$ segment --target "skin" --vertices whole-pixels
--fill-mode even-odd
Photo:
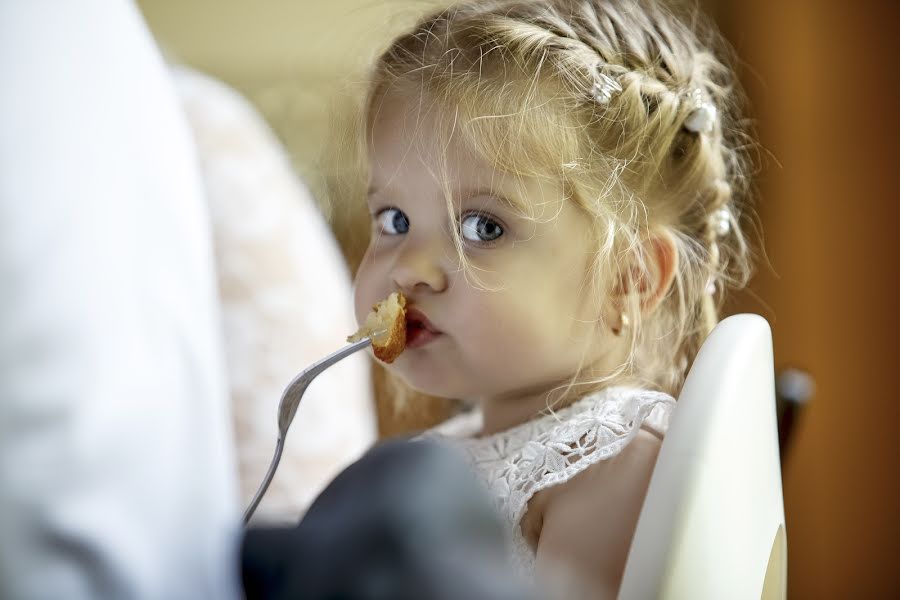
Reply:
[[[398,289],[442,333],[424,347],[406,349],[389,368],[415,389],[436,396],[479,401],[484,415],[484,435],[525,422],[545,410],[554,390],[565,384],[580,367],[597,374],[608,373],[626,358],[625,336],[616,336],[609,327],[618,323],[625,290],[615,289],[603,296],[586,286],[595,249],[587,216],[574,202],[566,199],[562,182],[512,176],[494,169],[454,138],[445,148],[433,133],[438,125],[433,115],[418,113],[419,99],[385,97],[373,117],[369,151],[371,171],[368,205],[372,218],[372,238],[355,280],[356,318],[362,323],[371,306]],[[658,438],[644,431],[617,458],[596,464],[568,482],[535,494],[521,527],[537,551],[538,570],[551,576],[565,566],[565,579],[578,585],[569,597],[614,597],[659,444]],[[648,240],[654,280],[641,283],[641,307],[648,316],[668,289],[677,266],[674,242],[662,233]],[[468,272],[462,265],[450,228],[461,230]],[[442,181],[442,164],[451,187],[453,219],[449,216]],[[512,207],[519,203],[531,207],[531,219]]]

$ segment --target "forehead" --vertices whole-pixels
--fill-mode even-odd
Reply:
[[[422,104],[392,95],[386,95],[376,102],[371,110],[367,135],[367,150],[369,162],[373,170],[373,175],[377,175],[382,171],[401,168],[418,167],[425,163],[435,162],[440,157],[438,138],[434,129],[440,125],[440,118],[431,111],[426,110]]]
[[[480,190],[500,196],[515,208],[532,213],[540,207],[556,210],[565,197],[565,189],[561,181],[543,177],[525,176],[502,170],[475,151],[460,132],[459,115],[451,111],[442,109],[425,95],[402,96],[398,94],[389,94],[374,102],[369,117],[367,148],[370,170],[370,190],[376,191],[397,189],[405,190],[411,187],[447,190],[456,197],[470,190]]]

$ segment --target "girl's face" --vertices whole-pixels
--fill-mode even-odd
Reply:
[[[586,367],[604,358],[598,338],[604,334],[598,322],[604,305],[590,285],[589,272],[594,253],[587,216],[573,202],[564,200],[563,187],[551,181],[505,176],[457,142],[442,150],[436,135],[437,121],[416,114],[418,103],[387,97],[374,118],[370,148],[371,173],[368,200],[372,226],[371,241],[356,277],[355,306],[357,319],[362,322],[372,305],[399,289],[408,298],[408,347],[389,368],[415,389],[436,396],[471,399],[500,399],[544,392],[568,381],[583,362]],[[443,151],[452,200],[452,216],[447,212],[440,156]],[[468,267],[462,265],[450,228],[457,228]],[[534,218],[524,217],[505,197],[530,206]]]

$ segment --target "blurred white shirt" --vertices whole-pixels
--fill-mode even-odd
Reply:
[[[90,0],[74,3],[31,0],[0,2],[0,355],[0,598],[228,599],[238,597],[237,542],[240,524],[209,227],[190,138],[165,66],[136,8],[129,2]]]

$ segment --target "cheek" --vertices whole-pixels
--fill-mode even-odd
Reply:
[[[552,331],[546,320],[546,315],[529,299],[523,301],[523,295],[500,292],[484,292],[480,298],[474,298],[470,307],[463,311],[467,343],[479,355],[485,360],[492,363],[509,361],[514,362],[541,350],[546,346],[548,332]]]
[[[366,303],[363,290],[360,286],[360,281],[358,278],[355,283],[354,292],[354,311],[357,322],[360,326],[364,322],[367,312],[364,307]]]
[[[478,304],[467,312],[472,316],[467,327],[471,346],[480,348],[479,354],[489,361],[525,365],[540,361],[550,364],[558,361],[567,362],[580,353],[586,341],[595,334],[590,308],[573,296],[560,295],[555,287],[533,287],[520,293],[487,293]]]

